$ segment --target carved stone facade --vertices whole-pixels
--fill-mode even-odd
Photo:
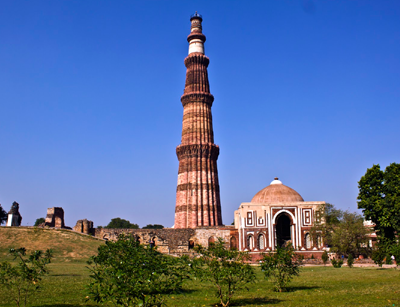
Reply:
[[[86,234],[94,235],[95,231],[94,227],[93,226],[93,221],[87,220],[88,219],[84,219],[82,220],[78,220],[76,224],[73,228],[74,231]]]
[[[187,69],[184,93],[181,100],[184,109],[183,118],[181,144],[177,147],[176,151],[179,162],[178,181],[176,195],[175,220],[174,228],[192,228],[222,225],[222,221],[217,164],[219,148],[214,142],[211,108],[214,98],[210,92],[207,69],[210,59],[204,55],[204,43],[206,38],[202,32],[202,17],[196,13],[191,19],[191,32],[187,39],[189,43],[189,53],[184,62]]]
[[[239,250],[251,252],[249,254],[259,254],[270,251],[274,251],[276,247],[291,243],[297,252],[307,256],[319,257],[325,249],[322,238],[317,236],[316,240],[312,240],[310,231],[315,221],[319,219],[318,214],[318,208],[326,202],[321,201],[315,202],[307,202],[294,190],[282,184],[283,183],[276,178],[271,184],[256,194],[250,203],[242,203],[237,211],[235,211],[235,227],[238,231],[239,240],[238,245]]]

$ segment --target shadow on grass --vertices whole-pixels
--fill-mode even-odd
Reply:
[[[35,305],[32,307],[75,307],[79,306],[88,307],[98,307],[102,305],[85,304],[83,303],[82,305],[70,304],[53,304],[39,305]]]
[[[168,292],[169,293],[162,293],[165,294],[183,294],[181,295],[192,294],[193,292],[197,292],[199,290],[187,289],[181,289],[177,291],[172,293]]]
[[[291,287],[286,287],[286,292],[294,292],[303,290],[307,290],[318,289],[322,287],[314,286],[293,286]]]
[[[242,299],[233,299],[231,302],[231,306],[242,306],[258,304],[262,305],[273,304],[277,304],[283,301],[278,299],[258,298],[244,298]]]
[[[52,274],[49,276],[82,276],[82,274],[75,274],[71,273],[73,274]]]

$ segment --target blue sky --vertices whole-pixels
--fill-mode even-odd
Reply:
[[[205,50],[210,59],[209,72],[211,92],[215,97],[213,112],[215,142],[221,147],[218,162],[223,220],[227,225],[232,222],[234,212],[242,202],[247,202],[276,176],[285,184],[295,189],[308,201],[327,201],[342,209],[357,210],[358,179],[375,163],[385,167],[392,162],[399,163],[400,143],[400,1],[221,1],[3,1],[0,7],[0,203],[8,212],[13,201],[19,202],[24,225],[32,225],[37,218],[45,216],[47,208],[57,206],[64,207],[66,224],[73,227],[78,219],[89,218],[97,225],[106,225],[113,217],[121,217],[143,226],[149,223],[173,226],[178,163],[174,149],[180,142],[183,109],[180,101],[185,79],[184,59],[188,50],[186,38],[190,30],[189,16],[197,10],[203,16],[203,31],[207,38]]]

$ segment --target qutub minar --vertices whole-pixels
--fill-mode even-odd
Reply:
[[[175,149],[179,161],[178,180],[176,195],[175,220],[174,228],[194,228],[204,226],[217,226],[222,224],[219,183],[218,178],[217,163],[219,148],[214,142],[211,109],[214,99],[210,91],[207,68],[209,64],[209,59],[204,53],[204,44],[206,38],[202,31],[202,17],[196,12],[191,18],[191,32],[187,38],[189,45],[189,53],[184,62],[187,69],[185,87],[181,100],[184,109],[183,118],[181,144]]]
[[[305,201],[300,194],[276,178],[267,186],[254,195],[250,202],[241,202],[234,214],[234,225],[222,225],[217,162],[220,148],[214,143],[211,108],[214,98],[210,92],[207,69],[210,60],[204,55],[204,43],[207,39],[202,33],[202,17],[197,13],[190,17],[191,31],[187,39],[189,43],[189,55],[183,60],[187,68],[185,88],[181,100],[184,109],[181,144],[176,148],[179,164],[175,211],[175,224],[173,228],[155,229],[95,229],[95,236],[107,240],[116,240],[119,233],[133,233],[140,242],[155,241],[159,251],[171,254],[192,253],[191,249],[198,243],[206,247],[220,237],[230,248],[248,252],[252,260],[256,261],[262,257],[263,253],[276,250],[277,246],[291,244],[297,252],[306,257],[320,258],[326,248],[320,236],[312,239],[311,228],[320,218],[318,209],[325,201]],[[76,230],[83,222],[78,221]]]

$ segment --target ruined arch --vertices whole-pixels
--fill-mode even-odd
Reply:
[[[188,242],[188,248],[189,250],[194,248],[194,244],[195,246],[194,240],[190,239]]]
[[[230,239],[230,248],[231,250],[235,250],[238,249],[236,237],[232,236]]]
[[[209,237],[208,241],[208,245],[209,247],[211,243],[215,243],[216,240],[215,237],[211,236],[212,237]]]

